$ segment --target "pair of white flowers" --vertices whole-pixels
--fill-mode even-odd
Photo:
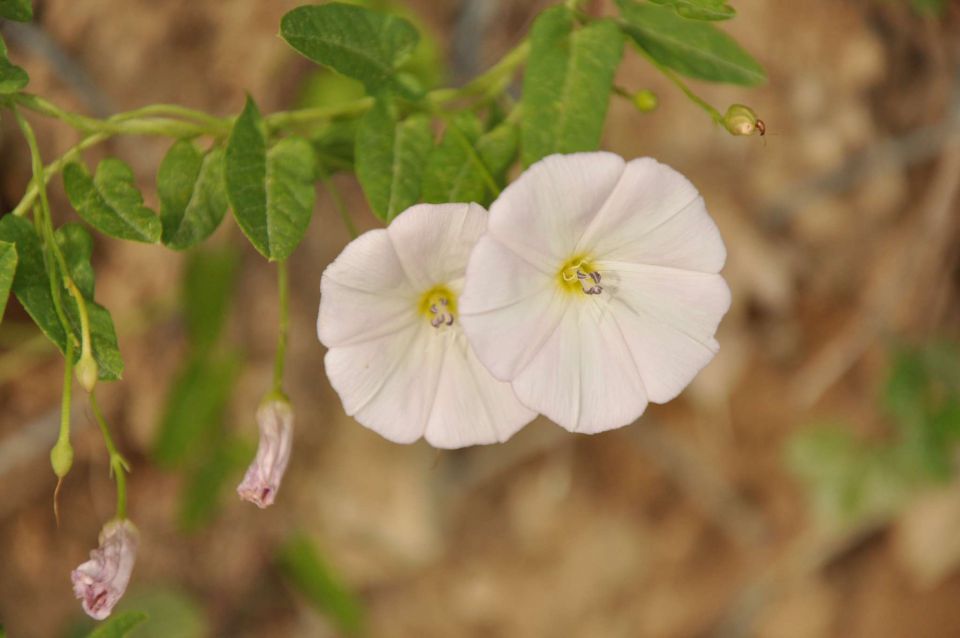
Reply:
[[[349,244],[323,274],[317,336],[328,349],[325,369],[348,414],[393,442],[408,443],[423,437],[435,447],[450,448],[505,441],[541,412],[569,431],[595,433],[629,424],[642,414],[649,402],[662,403],[674,398],[718,352],[715,331],[730,304],[730,290],[719,273],[727,256],[720,234],[695,187],[680,173],[648,157],[626,162],[614,153],[600,152],[550,156],[531,166],[486,211],[477,204],[417,205],[400,214],[387,228],[367,232]]]

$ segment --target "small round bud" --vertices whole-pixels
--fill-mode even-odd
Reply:
[[[753,110],[747,106],[739,104],[734,104],[729,107],[722,121],[723,125],[732,135],[739,136],[748,136],[761,129],[757,126],[760,121]]]
[[[643,89],[636,92],[632,95],[631,100],[634,106],[639,112],[646,113],[651,112],[658,107],[659,102],[657,94],[648,89]]]
[[[61,437],[51,450],[50,454],[51,464],[54,472],[57,477],[61,479],[66,476],[72,466],[74,452],[69,439],[65,437]]]
[[[88,353],[81,357],[75,366],[75,371],[76,377],[80,384],[88,393],[93,391],[98,378],[98,365],[91,355]]]

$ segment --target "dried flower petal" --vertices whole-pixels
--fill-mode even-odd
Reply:
[[[273,503],[288,463],[292,446],[294,418],[292,407],[287,401],[280,399],[272,399],[263,403],[257,411],[257,420],[260,432],[259,446],[254,460],[249,467],[243,480],[237,487],[237,491],[242,499],[255,504],[264,509]]]
[[[76,597],[81,600],[84,611],[94,619],[101,620],[107,618],[126,590],[135,562],[139,539],[139,535],[135,526],[127,519],[114,519],[103,526],[99,538],[99,547],[91,551],[89,560],[78,567],[70,574],[72,580]]]

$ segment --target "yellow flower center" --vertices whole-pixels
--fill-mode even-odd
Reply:
[[[450,327],[455,321],[457,310],[457,304],[456,297],[452,291],[444,285],[438,285],[423,293],[419,301],[418,306],[419,313],[429,320],[431,324],[435,329],[445,325]]]
[[[590,295],[597,295],[602,293],[601,276],[597,268],[588,255],[576,255],[565,262],[558,271],[556,277],[557,282],[561,289],[571,294],[579,295],[583,294]]]

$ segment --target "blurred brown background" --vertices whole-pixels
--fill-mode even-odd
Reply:
[[[617,82],[628,89],[653,88],[661,97],[658,111],[640,115],[627,100],[613,98],[604,146],[627,157],[652,155],[684,172],[698,185],[727,242],[734,306],[720,327],[721,354],[677,401],[650,409],[634,426],[592,437],[571,435],[541,418],[505,445],[451,452],[388,443],[346,417],[324,374],[315,325],[320,273],[349,239],[324,191],[307,237],[291,261],[292,333],[287,385],[299,417],[294,456],[276,506],[260,512],[231,493],[243,470],[231,470],[215,516],[190,534],[177,521],[185,473],[156,466],[149,455],[171,383],[186,349],[179,295],[183,258],[165,249],[96,238],[97,299],[113,311],[126,364],[125,379],[100,393],[133,469],[129,513],[142,532],[142,545],[127,605],[153,608],[156,625],[134,636],[338,636],[338,624],[278,567],[277,552],[295,531],[309,538],[337,581],[357,596],[369,636],[799,637],[948,637],[960,634],[960,487],[949,479],[922,486],[894,506],[835,526],[814,513],[809,491],[788,466],[789,441],[811,423],[834,420],[868,441],[886,441],[895,429],[880,400],[895,346],[925,347],[958,338],[958,214],[960,203],[960,5],[948,1],[942,17],[923,16],[906,0],[734,1],[738,18],[722,25],[765,65],[771,81],[759,89],[694,85],[713,104],[749,103],[767,123],[767,137],[735,138],[722,131],[638,56],[629,51]],[[36,29],[4,28],[14,59],[31,73],[30,90],[73,110],[101,115],[157,102],[184,104],[225,116],[239,111],[246,90],[268,111],[293,106],[313,68],[277,37],[280,16],[298,3],[286,0],[38,0]],[[84,626],[68,572],[85,559],[114,503],[104,449],[82,401],[75,408],[75,464],[61,495],[61,526],[57,530],[50,505],[54,482],[47,455],[55,436],[62,366],[12,301],[0,335],[0,618],[10,637],[66,636]],[[274,274],[228,220],[211,242],[244,247],[226,336],[244,359],[224,423],[240,440],[255,441],[254,408],[270,379],[276,325]],[[405,3],[437,41],[453,82],[484,69],[521,38],[545,1],[411,0]],[[29,179],[29,157],[10,121],[2,121],[0,193],[8,211]],[[126,138],[107,147],[133,165],[150,204],[154,174],[169,141]],[[36,119],[43,154],[52,160],[78,140],[74,130]],[[335,178],[362,228],[377,225],[352,178]],[[56,178],[54,204],[60,221],[72,218]]]

